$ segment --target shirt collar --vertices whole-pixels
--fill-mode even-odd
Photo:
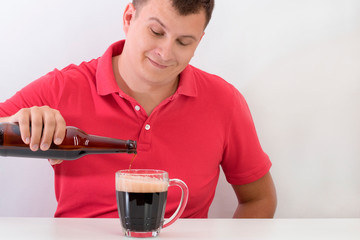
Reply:
[[[109,47],[103,55],[98,61],[98,65],[96,75],[97,91],[99,95],[106,95],[114,93],[124,94],[117,84],[113,71],[112,60],[113,57],[121,54],[125,43],[125,39],[120,41],[116,42]],[[180,78],[178,88],[175,94],[190,96],[197,96],[197,91],[195,79],[195,74],[191,65],[188,65],[183,71],[180,75]]]
[[[97,91],[99,95],[105,95],[120,91],[120,90],[119,86],[118,86],[114,75],[112,63],[112,59],[113,57],[121,54],[122,52],[125,41],[123,40],[122,40],[111,45],[106,51],[103,55],[103,56],[99,58],[98,63],[96,75]]]
[[[197,96],[197,88],[195,78],[196,80],[194,69],[194,67],[190,65],[188,65],[183,71],[180,75],[179,85],[178,88],[177,92],[180,94],[188,96],[195,97]]]

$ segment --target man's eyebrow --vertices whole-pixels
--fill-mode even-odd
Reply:
[[[151,20],[158,22],[164,29],[168,29],[167,28],[164,23],[161,22],[160,19],[159,19],[155,17],[152,17],[148,19]]]
[[[154,21],[155,21],[159,23],[166,31],[167,29],[167,28],[165,24],[159,19],[155,17],[151,17],[151,18],[148,19]],[[195,36],[191,35],[182,35],[179,37],[184,38],[191,38],[196,41],[197,41],[197,38]]]

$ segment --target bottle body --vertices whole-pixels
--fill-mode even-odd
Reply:
[[[77,159],[85,155],[90,154],[121,153],[136,153],[136,142],[131,140],[124,140],[98,136],[90,135],[75,127],[68,126],[66,129],[66,134],[62,144],[59,145],[51,144],[50,148],[46,151],[39,150],[37,151],[32,151],[27,144],[22,141],[18,124],[8,123],[0,123],[0,155],[3,156],[22,157],[41,158],[53,159],[72,160]]]

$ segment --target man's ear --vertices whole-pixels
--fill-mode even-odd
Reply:
[[[130,26],[131,21],[134,17],[135,19],[135,14],[136,10],[133,4],[131,3],[129,3],[126,7],[123,16],[123,29],[126,35]]]
[[[205,34],[205,31],[204,31],[200,39],[200,41],[201,41]]]

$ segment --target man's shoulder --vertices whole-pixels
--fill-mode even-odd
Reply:
[[[86,75],[90,74],[95,74],[96,72],[98,59],[91,59],[93,60],[81,62],[80,64],[71,64],[57,71],[57,72],[62,74],[66,76],[68,76],[80,74],[86,74]]]
[[[188,66],[188,71],[192,74],[194,79],[195,79],[198,90],[199,90],[203,89],[207,91],[212,90],[223,94],[228,93],[232,93],[237,90],[233,85],[221,77],[215,74],[207,72],[191,65]]]
[[[209,78],[222,79],[221,77],[215,74],[210,73],[194,66],[189,64],[185,70],[192,73],[196,77]]]
[[[86,84],[90,82],[94,82],[96,78],[97,65],[98,59],[94,59],[86,62],[85,61],[77,65],[78,64],[71,64],[61,69],[55,69],[47,75],[52,75],[52,80],[63,84],[66,85],[70,84],[80,86],[78,85]]]

